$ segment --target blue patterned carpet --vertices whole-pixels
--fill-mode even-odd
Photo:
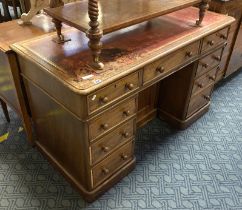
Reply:
[[[94,203],[90,204],[85,203],[80,197],[59,174],[49,164],[38,152],[27,144],[24,132],[18,132],[21,122],[12,111],[11,113],[12,123],[7,124],[0,113],[0,135],[9,131],[9,139],[0,144],[0,209],[19,209],[23,210],[46,209],[71,210],[78,209],[96,210],[117,209],[127,210],[146,209],[154,210],[179,209],[219,209],[223,210],[242,209],[242,71],[236,76],[226,81],[215,90],[211,108],[207,114],[185,131],[177,131],[170,128],[164,123],[157,119],[138,131],[136,142],[137,167],[133,172]]]

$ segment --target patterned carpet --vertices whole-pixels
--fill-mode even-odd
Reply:
[[[10,132],[8,140],[0,144],[0,209],[42,210],[51,209],[66,210],[83,209],[90,210],[113,209],[132,210],[141,209],[150,210],[157,209],[161,210],[172,209],[219,209],[223,210],[242,209],[242,71],[236,76],[219,85],[214,93],[211,108],[207,114],[185,131],[177,131],[172,129],[166,124],[157,119],[153,121],[138,131],[136,142],[137,167],[133,172],[110,190],[98,200],[91,204],[85,203],[63,178],[38,152],[27,144],[24,132],[19,131],[21,123],[17,116],[11,111],[11,123],[7,124],[0,112],[0,135]]]

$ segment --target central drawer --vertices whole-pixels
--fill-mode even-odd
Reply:
[[[111,153],[117,148],[134,138],[136,125],[136,119],[132,119],[120,126],[116,129],[99,140],[90,146],[91,164],[95,164],[107,156]]]
[[[133,99],[124,102],[113,108],[106,111],[98,117],[94,119],[90,120],[88,128],[90,142],[97,138],[106,133],[118,125],[134,116],[136,114],[137,110],[137,98],[131,98]]]
[[[133,143],[134,145],[133,141],[131,141],[123,146],[118,150],[110,156],[104,160],[92,169],[93,187],[95,187],[108,178],[118,170],[133,159],[134,158],[133,153],[134,148]]]
[[[189,61],[196,57],[199,53],[200,40],[189,45],[170,54],[144,67],[143,74],[143,84],[149,83],[149,82],[153,80],[162,78],[163,76],[168,74],[171,70],[175,69],[175,68],[187,63]]]

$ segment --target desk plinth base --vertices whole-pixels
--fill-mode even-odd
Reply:
[[[136,163],[136,159],[135,157],[128,163],[123,167],[115,173],[104,182],[100,185],[94,189],[90,191],[86,190],[67,170],[65,170],[59,162],[57,162],[55,158],[37,141],[36,146],[43,156],[44,156],[51,162],[53,167],[59,171],[65,178],[81,195],[84,200],[88,202],[92,202],[96,200],[103,194],[131,172],[135,167]]]
[[[188,118],[184,120],[179,119],[160,109],[158,111],[158,115],[160,119],[164,119],[167,122],[172,126],[178,129],[182,129],[183,130],[187,128],[192,124],[206,113],[209,109],[210,103],[209,103],[206,105],[198,111],[193,114],[193,115]]]

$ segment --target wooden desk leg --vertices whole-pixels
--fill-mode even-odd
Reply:
[[[10,119],[7,107],[7,104],[0,98],[1,107],[2,107],[4,115],[7,121],[10,122]]]
[[[199,27],[201,25],[203,20],[205,16],[205,14],[209,7],[209,4],[210,0],[202,0],[202,1],[199,6],[199,20],[196,21],[196,23]]]
[[[88,12],[90,20],[89,24],[90,28],[87,32],[86,34],[89,39],[89,43],[88,44],[90,49],[91,49],[93,60],[91,64],[94,68],[98,70],[102,70],[104,68],[104,64],[101,62],[100,61],[100,57],[102,46],[102,42],[100,41],[102,37],[103,33],[100,31],[99,26],[98,17],[99,13],[98,4],[98,0],[89,0],[88,3]]]

